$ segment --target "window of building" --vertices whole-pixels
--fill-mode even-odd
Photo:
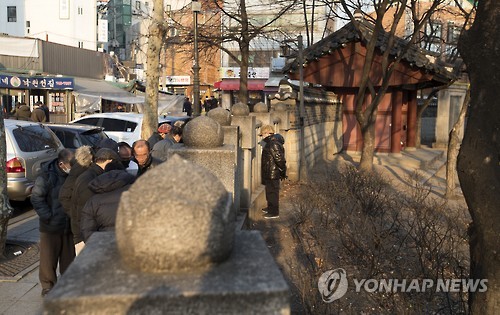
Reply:
[[[78,15],[83,15],[83,8],[79,7],[78,8]]]
[[[458,39],[460,35],[461,27],[454,24],[454,22],[450,22],[448,23],[447,34],[447,43],[452,44],[456,44],[458,43]]]
[[[10,22],[17,22],[17,11],[16,6],[8,6],[7,9],[7,21]]]

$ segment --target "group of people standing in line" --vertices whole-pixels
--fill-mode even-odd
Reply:
[[[18,120],[32,121],[37,122],[50,122],[50,113],[48,108],[46,104],[39,101],[34,104],[33,111],[31,111],[30,107],[25,103],[17,103],[15,108],[11,112],[10,118]]]
[[[57,281],[56,269],[59,263],[59,272],[63,274],[92,234],[97,231],[109,231],[114,229],[119,202],[122,193],[127,190],[138,177],[166,160],[168,148],[182,140],[182,123],[174,125],[162,124],[150,139],[153,143],[143,139],[135,141],[132,146],[125,142],[117,142],[111,139],[102,139],[95,148],[83,146],[73,151],[66,149],[60,151],[57,158],[43,166],[41,174],[37,177],[32,191],[31,200],[34,209],[39,216],[40,244],[40,255],[39,278],[42,288],[43,297],[53,288]],[[131,174],[130,169],[138,169],[136,174]],[[130,167],[135,163],[137,167]]]
[[[201,108],[205,110],[205,113],[207,113],[211,110],[217,108],[219,104],[218,100],[213,96],[210,97],[206,96],[205,99],[201,105]],[[191,117],[193,113],[193,105],[190,100],[189,97],[185,97],[185,98],[182,111],[187,113],[187,116]],[[201,104],[201,99],[200,102]]]
[[[182,121],[173,125],[167,124],[160,125],[157,131],[147,140],[142,139],[134,142],[132,146],[125,142],[116,142],[110,139],[101,140],[96,148],[82,146],[74,152],[68,149],[61,150],[56,159],[44,165],[41,173],[36,180],[32,191],[31,200],[34,209],[39,216],[40,248],[39,278],[43,297],[53,288],[57,281],[57,269],[58,263],[60,274],[64,273],[92,234],[97,231],[107,231],[114,230],[117,212],[121,195],[133,184],[137,177],[154,168],[166,160],[169,148],[182,141]],[[262,152],[261,174],[266,193],[267,207],[263,209],[265,219],[279,218],[279,200],[280,180],[287,179],[287,172],[283,136],[274,133],[274,128],[269,125],[261,126],[261,136],[265,145]],[[137,164],[137,174],[133,175],[128,171],[133,163]]]

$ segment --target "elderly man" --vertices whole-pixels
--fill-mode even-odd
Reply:
[[[160,164],[162,161],[156,158],[151,155],[151,148],[149,142],[145,140],[141,139],[134,142],[132,146],[132,150],[133,160],[138,165],[137,178],[143,174],[148,170]]]

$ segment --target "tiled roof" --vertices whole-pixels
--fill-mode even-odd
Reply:
[[[366,21],[349,22],[350,23],[304,50],[303,56],[305,64],[315,61],[324,56],[329,54],[335,50],[342,48],[346,44],[352,42],[361,42],[363,39],[365,43],[372,37],[373,29],[373,24]],[[426,55],[424,50],[415,45],[411,45],[404,55],[402,60],[433,73],[437,75],[436,79],[444,81],[452,80],[454,76],[451,72],[446,69],[445,64],[438,60],[434,60]],[[395,37],[395,43],[391,50],[390,55],[396,56],[403,52],[409,42],[399,37]],[[390,34],[382,30],[379,35],[377,41],[376,46],[382,53],[387,49],[387,44]],[[298,69],[298,59],[295,59],[293,62],[286,65],[283,70],[284,73],[295,73]],[[361,38],[359,32],[357,31],[354,23],[359,26],[360,31],[363,35],[364,39]]]

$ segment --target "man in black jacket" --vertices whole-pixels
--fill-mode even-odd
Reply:
[[[125,191],[126,191],[135,180],[135,176],[131,175],[125,170],[111,170],[100,175],[94,179],[89,184],[89,188],[94,194],[86,203],[82,210],[81,219],[81,232],[85,243],[95,231],[110,231],[114,230],[117,211],[121,195]]]
[[[121,164],[120,159],[117,152],[107,148],[103,148],[98,150],[95,156],[95,162],[91,164],[89,168],[85,171],[76,179],[71,200],[72,204],[70,218],[71,216],[71,227],[74,237],[77,254],[80,252],[83,247],[83,240],[80,228],[81,212],[87,201],[92,197],[93,193],[88,186],[91,180],[104,173],[107,165],[114,162],[120,164]]]
[[[265,186],[265,190],[267,203],[267,208],[263,209],[265,219],[279,218],[279,201],[280,179],[283,180],[287,178],[286,173],[287,168],[286,166],[285,151],[283,146],[284,140],[282,136],[274,134],[274,128],[268,124],[261,127],[261,135],[265,144],[262,151],[261,166],[261,175],[262,181]]]
[[[162,163],[162,161],[156,158],[151,155],[151,148],[149,142],[145,140],[141,139],[134,142],[132,146],[133,161],[137,163],[138,167],[137,178],[143,174],[150,169],[151,169]]]
[[[39,216],[40,244],[40,254],[39,277],[42,288],[42,296],[45,296],[53,287],[57,281],[56,269],[59,262],[60,273],[63,274],[75,257],[75,252],[69,217],[64,211],[62,206],[58,198],[60,189],[64,182],[71,168],[70,162],[73,158],[74,153],[66,148],[59,152],[58,158],[43,167],[41,175],[37,177],[32,191],[31,200],[34,209]]]

